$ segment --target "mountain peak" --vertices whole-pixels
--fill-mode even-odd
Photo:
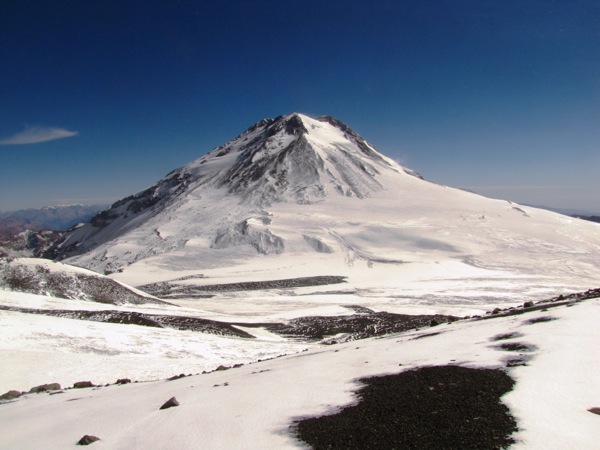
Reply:
[[[210,245],[220,248],[251,239],[249,216],[266,226],[270,219],[265,211],[276,203],[293,203],[305,205],[329,201],[336,202],[339,197],[366,199],[386,189],[386,183],[394,179],[413,179],[415,173],[403,168],[377,151],[352,129],[332,116],[311,117],[296,112],[271,119],[264,119],[256,123],[234,139],[186,165],[170,173],[158,183],[142,192],[120,200],[93,218],[91,223],[70,232],[62,242],[46,255],[52,257],[63,257],[82,253],[123,235],[140,230],[182,214],[183,205],[201,203],[206,210],[214,208],[206,203],[233,205],[233,209],[245,211],[245,217],[237,217],[233,225],[220,226]],[[279,252],[282,247],[282,240],[262,232],[251,238],[260,253]],[[169,246],[172,239],[163,239],[164,231],[159,240],[160,247]],[[231,222],[226,212],[218,211],[226,215],[220,223]],[[177,246],[186,245],[184,241],[171,244]],[[197,211],[190,211],[184,214],[199,215]],[[260,213],[258,219],[254,216],[256,211]],[[143,240],[153,240],[144,235]]]
[[[299,113],[292,113],[272,119],[265,119],[255,124],[235,139],[203,156],[181,170],[191,172],[193,178],[211,179],[211,183],[220,188],[226,188],[230,194],[239,195],[243,201],[263,205],[281,201],[288,202],[308,203],[320,200],[331,193],[363,198],[382,188],[378,178],[382,171],[404,172],[414,175],[379,153],[347,125],[330,116],[320,116],[315,119]]]

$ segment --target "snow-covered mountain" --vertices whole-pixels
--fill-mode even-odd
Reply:
[[[377,152],[355,132],[331,117],[313,119],[298,113],[257,123],[235,139],[170,174],[149,189],[124,199],[67,233],[49,254],[72,265],[38,259],[3,259],[0,264],[0,356],[5,370],[0,370],[0,421],[8,431],[0,434],[0,448],[63,448],[90,434],[101,438],[97,445],[109,448],[296,448],[316,444],[324,433],[299,432],[306,417],[337,413],[345,406],[369,403],[368,389],[382,379],[413,387],[420,397],[414,402],[384,394],[375,411],[359,412],[358,423],[342,416],[343,425],[317,425],[330,438],[355,440],[346,430],[359,433],[363,448],[375,448],[383,442],[404,446],[386,433],[421,435],[406,446],[443,448],[448,436],[466,439],[453,448],[489,448],[514,442],[515,448],[588,448],[598,441],[598,358],[592,350],[598,338],[599,289],[600,270],[600,225],[431,183]],[[160,404],[175,396],[181,406],[159,411]],[[413,417],[410,425],[398,426],[401,411]],[[116,385],[89,389],[81,387],[110,383]],[[111,274],[103,277],[80,267]],[[55,383],[75,387],[58,391]],[[421,439],[434,436],[435,445]],[[30,433],[33,417],[37,433]]]
[[[212,233],[210,247],[219,248],[250,244],[261,254],[280,253],[286,248],[283,240],[262,227],[271,222],[267,208],[281,202],[308,205],[333,197],[342,196],[364,199],[383,188],[381,177],[382,172],[417,175],[400,167],[374,149],[352,130],[332,117],[327,116],[314,120],[299,114],[264,120],[254,125],[232,141],[168,175],[149,189],[119,201],[93,218],[90,224],[74,230],[56,249],[56,256],[60,258],[83,254],[99,247],[112,247],[134,230],[142,229],[157,240],[142,252],[136,251],[99,265],[115,268],[152,254],[169,252],[185,246],[188,237]],[[207,229],[204,214],[199,224],[190,229],[186,226],[165,234],[158,228],[149,231],[147,226],[184,221],[200,212],[189,209],[191,202],[196,210],[208,209],[218,220]],[[233,201],[235,208],[222,208],[223,197]],[[171,245],[164,245],[164,239],[174,241]]]
[[[71,230],[48,255],[112,276],[133,285],[177,280],[178,286],[325,276],[346,276],[344,292],[396,307],[420,297],[430,303],[468,303],[474,298],[497,302],[515,292],[538,299],[541,294],[594,288],[600,276],[600,228],[595,224],[431,183],[376,151],[353,130],[332,117],[311,118],[297,113],[258,122],[233,140],[170,174],[149,189],[119,201],[93,218],[91,222]],[[324,287],[318,293],[332,290]]]

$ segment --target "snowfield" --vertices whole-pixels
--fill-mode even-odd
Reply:
[[[600,354],[591,351],[599,340],[600,298],[566,304],[483,320],[466,320],[398,334],[324,347],[312,348],[305,352],[230,369],[177,379],[95,388],[65,390],[55,394],[28,394],[10,403],[0,405],[0,420],[5,430],[0,437],[0,448],[70,448],[86,433],[102,439],[93,445],[102,448],[303,448],[290,427],[300,418],[334,413],[352,402],[359,378],[398,373],[420,367],[450,364],[473,368],[503,368],[516,382],[514,389],[502,398],[519,425],[512,448],[595,448],[600,440],[599,416],[587,410],[600,406]],[[116,355],[101,364],[88,366],[89,373],[78,378],[98,382],[96,373],[108,376],[114,382],[132,368]],[[62,361],[44,381],[74,380],[71,371],[81,368],[81,348],[75,343]],[[119,330],[117,346],[140,336],[131,330]],[[171,397],[176,397],[181,406],[163,410],[158,408]],[[98,329],[91,329],[96,336],[94,348],[103,349]],[[138,353],[150,348],[142,339],[135,348]],[[51,329],[54,321],[42,318]],[[38,346],[43,336],[30,342]],[[192,344],[181,344],[188,350]],[[140,355],[140,363],[148,362]],[[160,349],[150,350],[160,355]]]
[[[255,339],[226,337],[191,331],[79,320],[11,311],[0,310],[0,352],[3,362],[0,372],[0,390],[2,394],[10,389],[25,390],[53,379],[66,386],[91,377],[98,384],[113,383],[116,379],[127,377],[140,381],[146,381],[166,378],[183,372],[187,374],[213,370],[222,365],[229,366],[301,351],[312,345],[288,341],[283,338],[264,332]],[[102,311],[107,309],[105,305],[0,290],[0,305],[48,309],[91,310]],[[196,316],[198,312],[177,308],[140,308],[129,305],[116,310]]]

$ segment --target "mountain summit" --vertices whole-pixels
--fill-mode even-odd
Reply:
[[[344,124],[331,116],[324,116],[313,119],[301,114],[294,113],[272,119],[264,119],[251,127],[235,139],[171,174],[179,180],[185,180],[194,188],[205,186],[223,188],[230,194],[238,195],[242,201],[262,206],[277,202],[311,203],[320,200],[332,192],[360,198],[368,197],[370,193],[382,189],[378,176],[383,171],[402,171],[394,162],[379,153],[354,131]]]
[[[427,285],[412,288],[421,296],[440,285],[441,292],[427,298],[464,297],[464,279],[478,292],[489,292],[490,298],[506,291],[535,294],[547,291],[588,289],[600,276],[600,229],[597,225],[564,216],[431,183],[378,152],[354,131],[331,116],[312,118],[296,113],[258,122],[231,141],[171,173],[149,189],[118,201],[87,223],[72,229],[47,255],[97,271],[114,274],[115,278],[133,285],[177,279],[177,285],[194,283],[188,277],[234,282],[329,276],[346,277],[349,292],[389,299],[422,282]],[[462,280],[454,292],[444,280]]]
[[[270,119],[264,119],[253,125],[233,140],[213,150],[196,160],[172,172],[149,189],[118,201],[94,217],[90,223],[73,230],[45,256],[63,258],[81,254],[123,235],[193,198],[205,198],[208,203],[226,196],[235,200],[241,210],[267,208],[275,203],[284,202],[307,204],[318,202],[329,196],[342,196],[362,199],[385,188],[380,179],[383,173],[421,178],[417,173],[402,167],[381,154],[349,127],[331,116],[322,116],[315,119],[297,113]],[[261,244],[256,248],[261,254],[279,250],[279,244],[269,250]],[[215,247],[223,245],[223,232],[212,242]],[[245,228],[248,224],[242,220],[234,226]]]
[[[187,167],[198,175],[205,173],[216,176],[216,185],[227,188],[230,193],[239,194],[244,200],[263,205],[276,201],[294,201],[300,203],[313,203],[333,192],[352,197],[364,198],[383,187],[377,177],[383,171],[401,171],[398,166],[378,152],[350,128],[331,116],[324,116],[313,119],[296,113],[270,120],[263,120],[226,145],[215,150]],[[193,170],[211,162],[220,167],[217,171],[210,167],[205,170]],[[222,171],[221,165],[228,167]]]

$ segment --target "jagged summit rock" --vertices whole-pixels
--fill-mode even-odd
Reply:
[[[399,166],[378,152],[350,128],[331,116],[324,116],[314,119],[298,113],[260,121],[233,140],[173,173],[186,180],[226,189],[228,193],[238,195],[245,202],[265,207],[275,202],[312,203],[332,193],[361,198],[367,197],[371,193],[382,188],[377,176],[384,170],[399,171]]]

